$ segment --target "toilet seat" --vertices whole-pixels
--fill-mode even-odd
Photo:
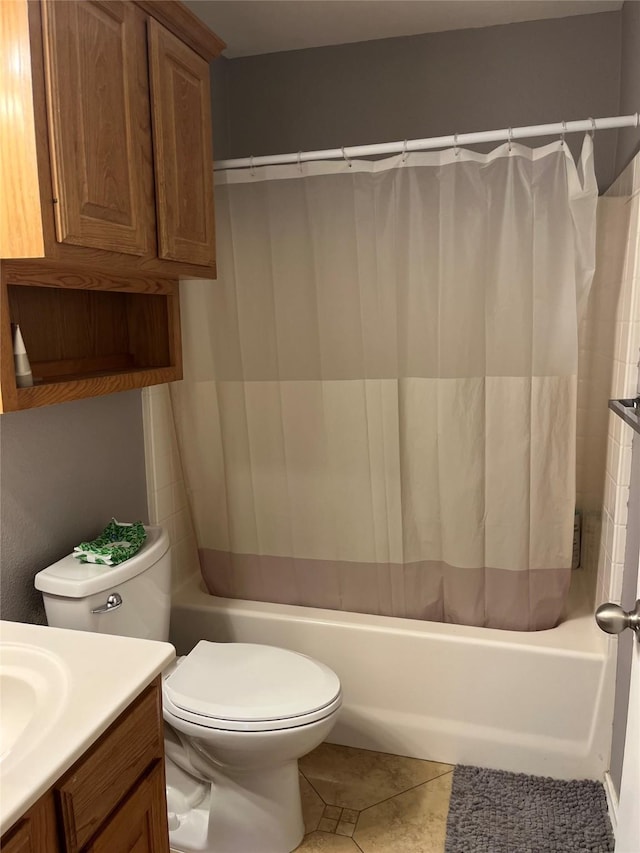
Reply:
[[[213,643],[202,640],[163,681],[164,710],[173,718],[190,722],[207,728],[231,731],[268,731],[298,727],[320,720],[330,715],[340,706],[342,698],[339,679],[334,672],[320,662],[301,654],[280,648],[255,644],[231,643]]]

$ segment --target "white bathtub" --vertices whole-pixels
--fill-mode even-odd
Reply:
[[[463,763],[558,777],[601,779],[609,764],[614,667],[607,637],[597,630],[590,610],[578,589],[572,596],[569,617],[556,630],[523,633],[212,597],[194,579],[174,595],[170,636],[180,654],[188,652],[199,639],[264,643],[289,648],[323,660],[340,676],[344,693],[344,705],[331,742],[448,763]]]

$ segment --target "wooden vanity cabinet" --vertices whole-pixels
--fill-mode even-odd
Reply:
[[[160,680],[156,679],[123,713],[92,747],[73,766],[26,814],[1,840],[2,853],[77,853],[81,850],[97,853],[169,853],[169,842],[165,786],[163,732]]]
[[[79,851],[97,834],[105,833],[105,820],[110,824],[114,814],[126,806],[135,792],[141,787],[145,790],[155,790],[154,784],[148,782],[148,776],[160,768],[163,779],[163,735],[160,691],[154,684],[138,698],[134,703],[54,787],[54,792],[62,817],[62,824],[66,851]],[[149,810],[149,794],[137,799],[145,815]],[[164,805],[161,825],[166,826],[166,805]],[[164,782],[162,782],[162,797],[164,800]]]
[[[53,792],[48,792],[24,815],[10,831],[3,836],[0,845],[3,853],[61,853],[58,838]]]
[[[225,45],[180,2],[114,0],[13,0],[0,4],[2,87],[0,94],[0,115],[5,101],[5,124],[0,135],[0,259],[43,258],[52,264],[124,274],[215,277],[215,263],[209,63]]]
[[[113,816],[84,849],[89,853],[113,853],[117,851],[124,853],[161,853],[169,850],[164,774],[161,767],[157,764],[136,787]]]

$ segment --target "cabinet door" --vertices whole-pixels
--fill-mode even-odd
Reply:
[[[152,853],[169,853],[169,842],[163,766],[159,761],[149,775],[136,787],[123,804],[96,837],[84,850],[88,853]]]
[[[95,835],[113,810],[126,798],[128,793],[146,773],[163,755],[162,713],[159,683],[155,682],[110,728],[106,734],[56,783],[55,787],[67,850],[73,853],[84,848],[89,839]]]
[[[215,258],[213,194],[213,164],[209,64],[156,21],[151,18],[148,23],[152,121],[156,186],[156,215],[158,231],[158,254],[160,258],[209,266],[213,265]]]
[[[3,836],[0,845],[3,853],[57,853],[58,849],[54,804],[52,795],[48,793],[41,798],[25,815],[14,828]]]
[[[150,149],[149,106],[141,85],[147,84],[144,23],[129,2],[89,0],[43,0],[43,26],[48,114],[57,238],[60,242],[136,255],[145,255],[154,225],[149,221],[144,196],[144,149]]]
[[[7,839],[2,841],[2,849],[3,853],[36,853],[30,826],[27,821],[23,821]]]

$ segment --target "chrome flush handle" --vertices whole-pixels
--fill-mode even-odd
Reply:
[[[640,600],[637,600],[634,611],[626,612],[618,605],[608,602],[598,607],[595,616],[598,626],[604,631],[611,634],[619,634],[628,627],[636,633],[636,637],[640,642]]]
[[[119,593],[116,592],[109,595],[105,604],[95,609],[90,610],[92,614],[101,614],[110,612],[122,606],[123,600]]]

